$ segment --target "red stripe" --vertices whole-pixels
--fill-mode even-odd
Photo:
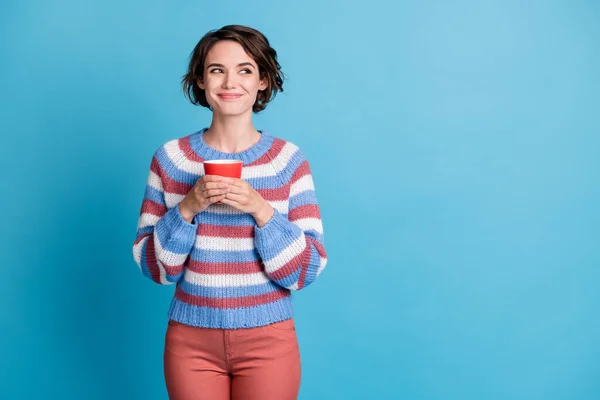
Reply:
[[[175,180],[171,179],[168,175],[162,168],[156,159],[157,158],[153,158],[151,165],[151,169],[161,180],[164,192],[186,195],[190,191],[193,186],[189,184],[180,182]]]
[[[150,272],[153,281],[160,283],[160,272],[158,266],[156,262],[155,249],[153,237],[151,235],[146,243],[146,264]]]
[[[323,244],[312,238],[313,237],[306,236],[307,240],[307,242],[313,245],[321,257],[326,258],[327,258],[327,255],[324,247]]]
[[[188,136],[184,138],[183,138],[178,141],[178,145],[183,154],[185,155],[187,159],[191,161],[203,163],[204,159],[197,154],[192,148],[190,142],[191,135]]]
[[[254,226],[222,226],[210,224],[206,224],[202,223],[199,228],[199,234],[202,236],[212,237],[233,238],[254,238]]]
[[[306,249],[291,260],[285,264],[275,271],[268,274],[273,280],[282,280],[295,272],[302,266],[302,262],[304,258],[304,253]]]
[[[167,212],[167,208],[163,205],[155,202],[155,201],[148,199],[144,199],[142,205],[140,214],[146,213],[161,217]]]
[[[269,273],[270,279],[278,280],[282,280],[301,268],[300,275],[298,279],[298,286],[300,290],[303,287],[307,269],[310,263],[311,251],[311,243],[323,259],[327,257],[323,245],[319,242],[308,236],[305,236],[306,246],[302,252],[276,271]]]
[[[187,195],[191,189],[192,189],[193,185],[181,182],[174,180],[167,176],[162,178],[162,182],[164,189],[164,191],[169,193],[183,195]]]
[[[261,195],[265,200],[272,201],[283,201],[288,200],[290,187],[288,183],[285,185],[277,188],[271,189],[256,189]]]
[[[321,216],[319,206],[315,204],[306,204],[297,207],[289,211],[288,218],[291,221],[295,221],[300,219],[309,218],[316,218],[321,219]]]
[[[247,274],[259,272],[265,272],[260,260],[249,262],[219,263],[215,262],[196,261],[191,258],[187,267],[191,271],[204,274]]]
[[[153,157],[152,159],[150,168],[152,172],[154,172],[157,176],[162,177],[163,170],[162,169],[156,157]]]
[[[157,262],[156,258],[154,241],[154,237],[152,233],[148,233],[140,236],[135,242],[134,245],[136,245],[141,241],[146,238],[148,238],[146,245],[146,256],[145,260],[153,281],[160,283],[160,269]],[[183,269],[183,264],[173,266],[163,263],[166,274],[174,276],[180,273]]]
[[[178,275],[182,270],[183,269],[183,265],[173,266],[168,266],[163,264],[163,266],[167,275],[174,276]]]
[[[147,234],[140,235],[134,242],[134,246],[136,245],[145,238],[152,234],[153,233],[145,233]]]
[[[306,175],[310,175],[311,174],[311,170],[309,164],[307,160],[304,160],[300,166],[295,170],[290,181],[294,183],[304,176]]]
[[[263,155],[259,158],[251,163],[247,164],[247,166],[256,166],[264,164],[268,164],[272,162],[272,159],[278,156],[283,148],[286,142],[279,138],[275,138],[272,145],[269,150]]]
[[[167,275],[175,276],[182,272],[184,266],[183,264],[175,265],[171,265],[165,264],[163,261],[162,265]]]
[[[276,301],[284,298],[290,296],[289,290],[283,289],[260,295],[254,296],[230,298],[215,298],[196,296],[186,293],[177,285],[175,297],[179,300],[195,306],[217,308],[224,309],[231,308],[252,307]]]
[[[302,263],[302,267],[300,275],[298,281],[298,290],[302,289],[304,286],[306,276],[307,272],[310,262],[311,254],[312,250],[310,244],[310,240],[307,236],[306,238],[307,246],[306,245],[306,250],[303,252],[304,256]]]

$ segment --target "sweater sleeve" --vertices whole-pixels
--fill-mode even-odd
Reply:
[[[327,262],[327,256],[324,246],[323,226],[319,207],[309,164],[301,150],[297,149],[286,168],[291,168],[289,203],[289,210],[287,218],[276,209],[272,218],[262,227],[255,226],[255,246],[264,263],[265,271],[269,278],[282,286],[292,290],[299,290],[311,284],[323,270]]]
[[[157,283],[167,285],[177,282],[183,274],[185,263],[194,245],[196,236],[196,225],[187,222],[180,213],[178,204],[169,209],[166,204],[162,178],[164,174],[159,162],[161,154],[160,149],[153,155],[137,227],[136,238],[133,245],[133,256],[135,261],[143,274]]]

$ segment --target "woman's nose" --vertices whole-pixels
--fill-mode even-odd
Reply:
[[[231,74],[227,74],[225,77],[225,79],[223,81],[223,88],[233,88],[235,85],[234,79],[232,75]]]

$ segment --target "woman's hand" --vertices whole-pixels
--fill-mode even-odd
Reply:
[[[205,175],[197,180],[193,187],[184,198],[179,205],[179,209],[182,216],[187,222],[191,222],[195,215],[207,209],[209,205],[223,200],[227,192],[229,184],[223,180],[227,179],[220,176],[212,175]]]
[[[243,212],[251,214],[255,219],[259,228],[267,223],[275,212],[272,207],[246,180],[231,178],[221,178],[230,185],[225,197],[220,202],[231,206]]]

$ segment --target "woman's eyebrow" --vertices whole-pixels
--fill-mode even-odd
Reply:
[[[207,68],[214,67],[219,67],[223,68],[226,67],[222,64],[218,63],[212,63],[208,65]],[[245,66],[250,66],[254,68],[255,68],[253,64],[249,62],[244,62],[239,64],[238,63],[238,67]]]

